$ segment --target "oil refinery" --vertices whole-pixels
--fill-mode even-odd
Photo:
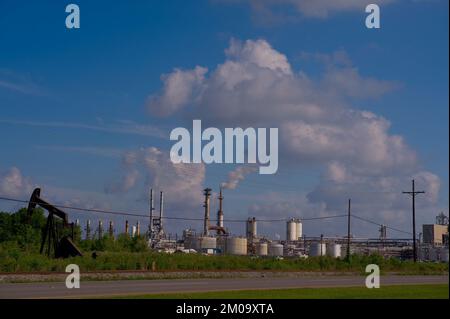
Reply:
[[[308,237],[304,235],[302,218],[293,217],[286,220],[286,230],[285,239],[274,239],[258,235],[258,219],[250,216],[245,222],[245,235],[231,235],[227,228],[224,207],[224,196],[222,187],[218,193],[219,206],[216,217],[211,218],[211,195],[212,189],[206,187],[203,191],[204,199],[203,206],[204,210],[202,215],[203,229],[199,231],[189,228],[184,229],[182,235],[171,236],[167,235],[164,229],[164,192],[159,192],[159,211],[155,215],[154,198],[154,190],[150,190],[149,228],[145,235],[148,239],[149,247],[159,252],[174,253],[199,253],[209,255],[223,254],[234,255],[244,255],[260,257],[266,257],[289,258],[293,257],[304,258],[322,256],[328,256],[334,258],[347,258],[348,254],[356,254],[367,255],[376,253],[385,257],[394,257],[403,260],[413,259],[413,242],[411,238],[387,238],[387,225],[380,225],[378,238],[365,238],[352,236],[350,227],[347,236],[341,236],[327,237],[322,235],[318,237]],[[417,251],[418,259],[424,261],[437,261],[448,262],[449,258],[448,241],[448,217],[442,213],[436,219],[436,224],[423,225],[423,230],[419,236]],[[140,224],[139,222],[131,228],[126,220],[124,232],[132,236],[141,236]],[[88,219],[86,223],[86,238],[89,238],[91,230],[91,223]],[[109,233],[114,233],[112,222],[110,222]],[[96,232],[101,233],[101,221]],[[348,215],[350,225],[350,211]],[[353,215],[352,218],[361,218]]]

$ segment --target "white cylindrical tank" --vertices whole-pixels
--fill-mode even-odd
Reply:
[[[231,237],[227,238],[227,245],[226,250],[228,254],[237,255],[246,255],[247,253],[247,238],[237,237]]]
[[[292,219],[287,222],[287,226],[286,239],[288,241],[293,241],[297,240],[296,235],[297,231],[296,220],[294,219]]]
[[[328,244],[327,251],[327,255],[333,258],[340,258],[341,256],[341,245],[339,244],[334,243],[329,245]]]
[[[136,226],[132,226],[132,237],[135,237],[136,235],[136,230],[137,230]]]
[[[198,237],[198,246],[199,250],[212,249],[216,249],[216,238],[214,237]]]
[[[257,246],[257,250],[256,252],[258,256],[267,256],[268,254],[268,244],[266,243],[258,243]]]
[[[312,243],[310,247],[310,250],[309,255],[313,257],[316,256],[324,256],[326,253],[326,245],[327,244],[318,242],[316,243]]]
[[[296,223],[296,240],[301,240],[302,236],[302,224],[300,220],[297,220]]]
[[[269,247],[268,252],[270,256],[283,256],[283,245],[274,243],[271,243]]]

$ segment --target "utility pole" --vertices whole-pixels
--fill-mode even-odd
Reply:
[[[348,202],[348,222],[347,229],[348,227],[347,236],[347,261],[350,261],[350,246],[351,222],[351,199],[349,199]]]
[[[415,191],[415,182],[413,178],[412,183],[412,191],[408,192],[401,192],[404,194],[408,194],[412,196],[412,209],[413,229],[413,259],[415,263],[417,260],[416,241],[415,219],[415,198],[417,194],[423,194],[426,192],[424,191]]]

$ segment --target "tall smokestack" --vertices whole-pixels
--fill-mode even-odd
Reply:
[[[136,228],[136,236],[139,237],[140,235],[140,223],[141,222],[137,221]]]
[[[204,236],[208,236],[209,234],[209,229],[208,231],[209,225],[209,213],[210,201],[211,189],[209,188],[205,188],[204,191],[205,200],[204,203],[205,212],[204,223],[204,229],[203,234]]]
[[[163,223],[162,220],[163,216],[164,200],[164,195],[162,190],[160,193],[160,212],[159,216],[160,222],[159,220],[160,224],[160,229],[164,228],[163,227]]]
[[[222,187],[220,187],[219,202],[219,208],[217,218],[217,226],[223,228],[224,224],[223,221],[224,217],[223,210],[223,200]],[[217,234],[220,234],[220,230],[217,230]]]
[[[98,227],[98,236],[100,240],[103,236],[103,224],[101,220],[99,220]]]
[[[113,221],[110,221],[109,224],[109,230],[108,232],[110,237],[113,237],[114,235]]]
[[[129,224],[127,219],[125,222],[125,234],[128,235],[129,235]]]
[[[249,239],[255,239],[257,236],[257,225],[256,218],[254,217],[250,218],[250,216],[247,220],[246,227],[246,237]]]
[[[149,228],[149,237],[152,238],[153,232],[153,214],[154,206],[153,193],[153,189],[151,189],[150,192],[150,211]]]
[[[86,227],[86,240],[89,240],[90,238],[91,227],[90,226],[90,220],[87,220]]]

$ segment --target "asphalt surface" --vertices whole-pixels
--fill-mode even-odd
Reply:
[[[212,279],[151,280],[94,281],[80,282],[80,289],[67,289],[64,282],[52,283],[28,283],[0,284],[0,299],[35,298],[73,298],[102,297],[126,295],[184,292],[198,292],[231,290],[297,288],[342,287],[354,286],[365,287],[365,277],[353,276],[328,276],[312,277],[280,278]],[[381,276],[381,285],[431,284],[449,284],[449,276]]]

